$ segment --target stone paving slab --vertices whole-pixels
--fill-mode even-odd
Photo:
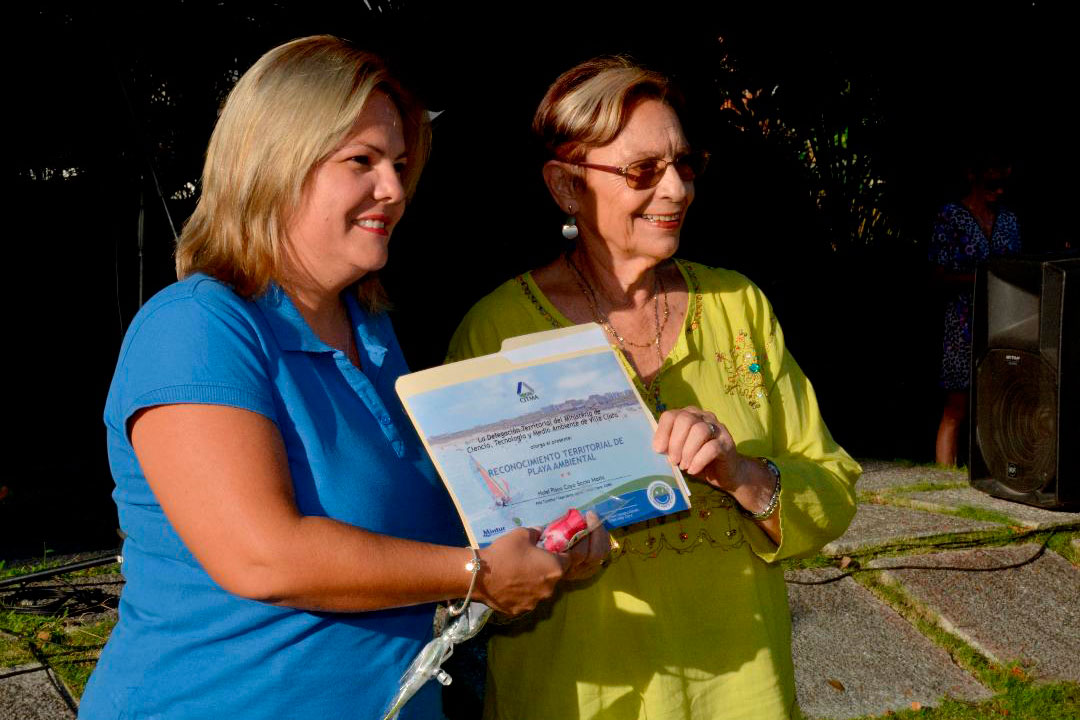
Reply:
[[[844,535],[824,547],[823,553],[837,555],[851,552],[860,548],[901,540],[933,536],[945,533],[956,533],[998,529],[1003,528],[1002,524],[974,520],[913,509],[891,506],[860,503],[851,525]]]
[[[1011,518],[1019,525],[1032,528],[1046,528],[1063,525],[1080,524],[1080,513],[1053,511],[996,498],[970,487],[965,488],[936,491],[924,491],[909,493],[900,493],[899,496],[916,501],[928,508],[956,508],[965,506],[1002,513]]]
[[[873,561],[869,566],[887,568],[915,565],[942,568],[938,570],[893,569],[888,571],[908,592],[940,616],[948,629],[992,658],[1002,662],[1020,660],[1036,678],[1080,681],[1080,570],[1059,555],[1048,550],[1032,562],[1010,569],[993,569],[1020,563],[1034,557],[1041,547],[1037,543],[995,548],[945,552],[916,556],[884,558]]]
[[[857,484],[857,490],[872,492],[889,491],[901,487],[922,483],[946,484],[968,483],[968,474],[964,471],[943,469],[931,467],[912,467],[897,463],[878,461],[859,461],[863,468],[863,474]]]
[[[946,652],[929,641],[902,617],[849,578],[825,585],[788,585],[793,625],[793,649],[798,699],[802,710],[809,718],[828,717],[836,720],[909,708],[913,701],[926,706],[938,705],[945,695],[972,701],[991,697],[991,692],[954,664]],[[788,580],[814,581],[836,575],[840,571],[827,569],[787,572]]]
[[[26,665],[13,668],[0,668],[0,718],[7,720],[68,720],[76,718],[76,714],[67,703],[61,693],[59,681],[51,671],[37,665]]]

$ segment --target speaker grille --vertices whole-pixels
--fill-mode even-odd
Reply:
[[[991,476],[1013,491],[1023,493],[1043,489],[1056,479],[1057,455],[1056,373],[1039,355],[1021,350],[1000,348],[989,350],[976,369],[977,414],[976,421],[977,442]]]

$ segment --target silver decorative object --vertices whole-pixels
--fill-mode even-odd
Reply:
[[[483,603],[471,602],[465,611],[459,615],[451,618],[441,632],[423,648],[404,673],[399,684],[399,688],[389,705],[382,720],[395,720],[402,707],[432,678],[444,685],[449,685],[453,678],[440,666],[452,655],[454,646],[475,636],[480,630],[494,611]]]

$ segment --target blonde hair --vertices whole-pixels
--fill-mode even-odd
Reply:
[[[263,292],[270,281],[280,281],[288,218],[301,201],[304,187],[314,169],[344,141],[373,91],[385,92],[401,113],[409,158],[403,177],[406,196],[411,198],[430,147],[430,129],[424,111],[387,71],[381,60],[336,37],[323,35],[297,39],[268,51],[242,76],[229,95],[211,137],[204,166],[200,200],[181,234],[176,251],[176,270],[180,279],[201,271],[229,284],[245,298]],[[358,298],[374,312],[386,306],[386,295],[375,273],[368,273],[357,286]]]
[[[583,62],[560,75],[547,91],[534,116],[533,129],[543,142],[550,156],[569,161],[582,161],[589,148],[604,145],[614,140],[629,119],[630,112],[638,101],[647,98],[656,99],[673,106],[678,114],[678,98],[667,77],[642,67],[625,56],[603,56]]]

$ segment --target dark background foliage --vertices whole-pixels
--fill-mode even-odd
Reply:
[[[415,369],[438,363],[456,323],[473,302],[510,276],[546,261],[560,250],[560,216],[541,185],[540,156],[528,132],[532,112],[551,79],[576,62],[601,53],[626,53],[677,78],[692,104],[686,120],[693,140],[715,153],[683,235],[682,257],[744,271],[771,296],[794,353],[814,381],[833,434],[855,455],[929,460],[938,416],[938,315],[925,261],[926,240],[935,209],[961,189],[963,158],[979,148],[994,147],[1013,156],[1016,179],[1009,202],[1020,213],[1027,249],[1046,252],[1076,245],[1070,218],[1078,153],[1067,107],[1076,64],[1063,14],[1040,1],[950,5],[813,3],[756,10],[737,4],[653,3],[426,3],[382,0],[327,6],[293,0],[162,1],[137,5],[46,2],[24,7],[8,18],[13,89],[8,98],[13,269],[9,292],[19,355],[8,469],[0,480],[0,558],[113,543],[115,523],[100,415],[123,333],[143,298],[173,281],[172,236],[193,208],[206,144],[219,106],[234,81],[262,52],[287,39],[319,32],[338,34],[385,55],[402,78],[436,111],[434,154],[405,220],[394,235],[391,265],[384,272],[402,345]]]

